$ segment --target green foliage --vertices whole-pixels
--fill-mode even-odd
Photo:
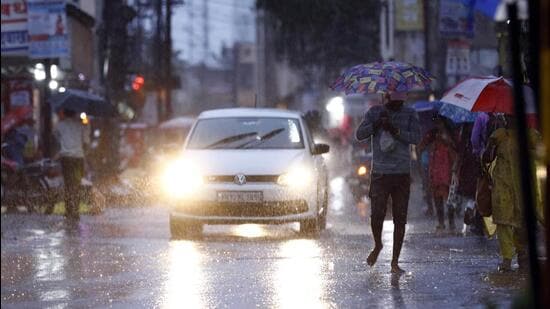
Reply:
[[[257,0],[257,8],[265,10],[269,23],[265,26],[273,28],[276,55],[280,58],[286,58],[294,68],[305,70],[318,66],[324,67],[328,75],[335,75],[342,68],[361,63],[379,60],[379,23],[380,1],[373,0]]]

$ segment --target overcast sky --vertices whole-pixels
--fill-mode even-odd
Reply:
[[[184,5],[177,6],[174,10],[172,25],[172,36],[174,49],[180,50],[183,58],[187,61],[194,63],[199,63],[206,59],[208,64],[215,64],[217,56],[219,57],[222,45],[231,46],[236,41],[254,41],[255,37],[255,29],[254,0],[186,0]],[[208,27],[209,31],[208,50],[209,57],[205,57],[204,48],[204,2],[208,2]]]

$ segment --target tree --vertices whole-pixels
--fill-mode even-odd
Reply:
[[[379,59],[379,23],[380,1],[376,0],[264,0],[257,0],[256,5],[258,9],[262,9],[273,18],[275,51],[277,56],[288,60],[291,66],[302,71],[308,71],[321,65],[326,76],[330,78],[335,76],[342,68]]]

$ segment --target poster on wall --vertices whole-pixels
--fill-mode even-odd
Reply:
[[[6,78],[2,80],[2,105],[4,112],[14,108],[23,107],[27,106],[32,107],[33,103],[33,82],[31,79],[23,78]]]
[[[28,0],[28,21],[29,43],[29,58],[60,58],[69,56],[69,48],[67,28],[67,23],[65,5],[65,1],[61,0]]]
[[[4,134],[24,119],[28,117],[32,117],[33,111],[33,95],[32,80],[25,78],[6,78],[2,80],[2,104],[1,113],[2,119],[1,124],[2,134]]]
[[[2,57],[9,56],[26,56],[28,51],[27,11],[27,0],[2,0],[0,4],[1,6],[1,51]]]
[[[475,0],[440,0],[439,15],[439,30],[442,35],[448,37],[462,37],[460,36],[470,37],[474,37],[474,10]]]
[[[448,86],[453,85],[461,80],[466,77],[470,75],[471,70],[470,57],[470,52],[471,48],[470,43],[460,40],[453,40],[448,42],[446,64],[446,70]]]
[[[31,107],[33,102],[32,97],[32,90],[33,88],[32,81],[28,79],[13,79],[8,81],[9,85],[9,103],[10,109],[27,106]]]
[[[423,3],[423,0],[395,0],[395,30],[400,31],[422,31],[424,28]]]

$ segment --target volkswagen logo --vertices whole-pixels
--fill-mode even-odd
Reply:
[[[246,183],[246,176],[243,174],[238,174],[234,177],[234,181],[236,184],[243,185]]]

